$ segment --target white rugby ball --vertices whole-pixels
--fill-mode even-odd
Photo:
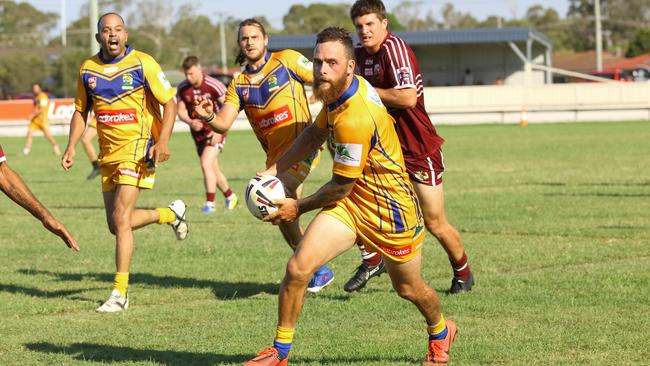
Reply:
[[[263,176],[256,176],[251,179],[246,187],[245,196],[248,209],[252,214],[260,220],[266,216],[276,211],[277,209],[270,201],[285,198],[285,193],[284,188],[281,182],[277,177],[269,175],[265,175]]]

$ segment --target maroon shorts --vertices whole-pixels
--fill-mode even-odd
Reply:
[[[196,146],[196,150],[199,157],[201,156],[206,147],[210,146],[215,147],[221,151],[226,141],[226,136],[212,131],[206,132],[202,130],[192,134]]]
[[[405,163],[407,172],[411,180],[424,185],[436,186],[442,183],[442,177],[444,170],[444,160],[442,152],[439,148],[437,151],[431,154],[415,158],[407,157],[405,155]]]

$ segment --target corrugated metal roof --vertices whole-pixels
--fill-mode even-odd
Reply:
[[[551,41],[542,33],[530,28],[479,28],[475,29],[462,29],[410,32],[394,32],[412,46],[423,45],[464,44],[489,43],[514,42],[524,42],[531,38],[549,48],[551,47]],[[301,49],[311,48],[315,46],[316,37],[315,33],[308,35],[274,35],[269,37],[269,48],[274,49],[284,49],[288,48]],[[352,34],[354,42],[358,42],[357,34]]]

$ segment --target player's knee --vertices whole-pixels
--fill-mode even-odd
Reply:
[[[407,300],[412,301],[418,298],[417,293],[418,293],[415,287],[410,284],[394,284],[393,286],[398,295],[402,298]]]
[[[307,283],[312,275],[311,271],[308,266],[302,263],[293,256],[287,264],[286,272],[287,278],[292,281],[298,282],[302,282]]]
[[[114,227],[112,233],[113,233],[121,228],[130,227],[130,213],[126,210],[118,207],[113,211],[112,216],[113,225]]]
[[[429,232],[437,238],[438,238],[444,233],[445,229],[448,224],[445,218],[440,216],[432,216],[434,217],[425,218],[424,222],[425,226]]]

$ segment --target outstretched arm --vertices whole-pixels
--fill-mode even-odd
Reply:
[[[29,212],[36,218],[41,221],[45,228],[62,239],[69,248],[79,251],[79,247],[75,239],[67,230],[64,225],[57,220],[38,200],[29,189],[22,179],[10,168],[6,162],[0,163],[0,190],[15,202]]]
[[[296,139],[288,149],[284,153],[276,163],[269,167],[266,171],[258,173],[258,175],[274,175],[274,176],[287,170],[294,164],[304,160],[320,148],[327,138],[328,130],[319,128],[315,122],[306,128]]]
[[[239,112],[237,109],[230,104],[224,104],[217,114],[214,111],[214,104],[212,100],[208,98],[199,97],[195,102],[195,110],[198,116],[209,125],[212,130],[218,133],[224,133],[228,131],[236,119]]]
[[[415,107],[417,103],[417,90],[414,88],[405,88],[397,89],[393,88],[389,89],[385,89],[375,88],[381,99],[383,103],[390,107],[400,109],[407,109]]]

